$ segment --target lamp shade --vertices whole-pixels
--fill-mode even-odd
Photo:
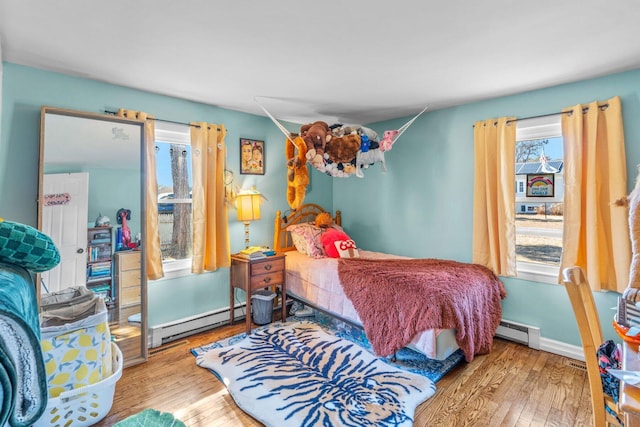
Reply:
[[[260,193],[255,192],[251,193],[238,194],[236,198],[236,204],[238,217],[238,221],[251,221],[260,219],[260,200],[261,198]]]

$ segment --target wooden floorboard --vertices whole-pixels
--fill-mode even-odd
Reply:
[[[437,383],[436,394],[416,409],[414,426],[590,426],[591,412],[586,371],[569,363],[570,359],[526,347],[522,345],[496,338],[492,352],[486,355],[476,356],[471,363],[462,362]],[[197,366],[189,350],[242,332],[245,326],[243,322],[232,326],[226,326],[187,338],[178,343],[169,343],[163,348],[155,349],[147,362],[124,370],[122,378],[118,381],[111,411],[97,426],[109,426],[144,409],[149,408],[172,413],[189,427],[263,426],[239,409],[220,381],[208,371]]]

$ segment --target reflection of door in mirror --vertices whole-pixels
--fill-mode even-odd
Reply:
[[[57,267],[40,276],[40,295],[61,292],[71,287],[85,286],[107,302],[110,331],[113,338],[123,352],[125,367],[144,361],[147,356],[147,335],[146,278],[143,246],[123,245],[121,238],[123,227],[128,228],[132,236],[144,234],[145,215],[143,195],[143,175],[144,123],[106,115],[43,107],[41,121],[40,173],[38,226],[56,242],[61,254],[61,262]]]
[[[72,286],[84,286],[86,282],[86,274],[87,258],[85,251],[87,244],[86,224],[78,219],[88,217],[88,181],[89,177],[87,173],[65,173],[61,174],[43,174],[43,194],[50,195],[56,195],[57,202],[50,203],[46,200],[42,207],[42,231],[51,237],[56,244],[61,256],[61,263],[53,269],[41,274],[41,283],[47,292],[58,292],[65,288]]]

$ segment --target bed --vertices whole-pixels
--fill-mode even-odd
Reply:
[[[493,273],[481,266],[438,260],[421,260],[358,249],[360,257],[352,260],[324,257],[310,257],[297,250],[290,231],[293,225],[314,222],[317,215],[326,211],[316,204],[305,204],[289,215],[282,216],[280,212],[276,212],[274,239],[274,249],[286,253],[286,273],[287,295],[316,309],[353,324],[363,327],[378,354],[387,356],[390,350],[397,350],[398,343],[418,351],[433,359],[443,360],[462,346],[467,361],[472,360],[474,355],[488,352],[501,316],[501,299],[506,296],[502,284]],[[459,272],[470,268],[484,276],[479,283],[462,283],[461,286],[477,287],[482,302],[474,305],[473,297],[465,308],[467,318],[473,320],[472,330],[468,331],[466,327],[434,327],[417,330],[411,337],[400,337],[388,345],[380,345],[381,353],[376,349],[376,341],[382,338],[378,335],[396,336],[390,331],[375,333],[376,324],[384,325],[393,324],[392,320],[406,322],[414,327],[420,324],[443,324],[439,319],[425,319],[427,311],[419,310],[413,316],[407,316],[393,299],[416,301],[432,300],[431,296],[414,294],[413,288],[403,279],[396,285],[403,288],[402,292],[380,289],[381,294],[390,291],[402,298],[394,298],[393,293],[386,295],[383,303],[368,303],[361,292],[374,292],[373,281],[354,293],[353,288],[347,287],[349,266],[362,270],[379,272],[397,265],[401,269],[407,265],[424,262],[446,263],[451,272],[441,273],[454,277],[462,277]],[[445,298],[442,304],[432,304],[443,317],[450,317],[446,313],[465,303],[466,295],[458,293],[448,295],[439,288],[434,293],[433,301]],[[376,305],[378,311],[372,314],[366,312],[366,305]],[[341,212],[337,211],[333,222],[338,225],[342,224]],[[396,328],[405,334],[412,329],[402,324]],[[484,339],[484,344],[472,345],[476,336]],[[461,324],[453,322],[451,326]]]

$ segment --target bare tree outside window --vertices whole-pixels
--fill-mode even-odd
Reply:
[[[549,143],[549,139],[538,139],[534,140],[518,141],[516,145],[516,163],[523,163],[531,161],[537,161],[540,157],[541,152],[545,145]]]
[[[156,169],[158,184],[158,214],[162,256],[164,262],[190,259],[192,255],[192,202],[191,149],[190,144],[156,141]]]
[[[172,240],[173,244],[168,254],[171,257],[177,259],[183,259],[191,256],[192,229],[191,225],[192,211],[190,203],[180,203],[174,202]],[[188,171],[188,152],[184,145],[172,144],[170,148],[171,166],[171,172],[173,187],[174,199],[181,200],[190,200],[190,191]]]

